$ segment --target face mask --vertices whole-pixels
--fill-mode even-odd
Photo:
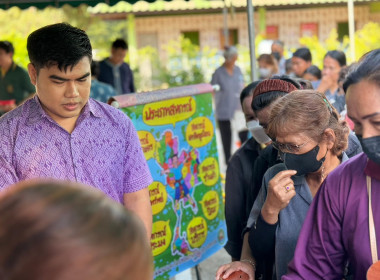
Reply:
[[[281,59],[280,54],[279,52],[272,52],[273,57],[278,61]]]
[[[255,140],[260,144],[265,144],[269,142],[271,142],[271,140],[267,134],[266,134],[264,129],[263,128],[256,119],[251,121],[247,122],[247,127],[250,132]]]
[[[308,152],[303,154],[282,153],[282,157],[286,166],[288,170],[296,170],[297,172],[296,176],[299,176],[315,172],[320,169],[324,161],[325,161],[326,155],[320,160],[317,160],[317,155],[319,151],[319,147],[318,145]]]
[[[358,135],[357,136],[361,144],[362,148],[364,152],[368,157],[370,159],[375,162],[375,163],[380,164],[380,136],[376,136],[362,139],[362,136]]]
[[[259,68],[259,74],[261,78],[269,78],[271,74],[271,70],[267,68]]]

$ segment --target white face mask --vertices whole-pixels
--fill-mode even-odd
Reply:
[[[247,123],[247,127],[248,129],[251,133],[254,139],[260,144],[265,144],[271,142],[271,140],[267,134],[266,135],[264,128],[258,123],[260,122],[256,120],[252,120],[248,122]]]
[[[269,78],[271,74],[271,70],[268,68],[259,68],[259,76],[262,78]]]

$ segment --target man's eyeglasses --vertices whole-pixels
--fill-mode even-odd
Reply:
[[[308,141],[300,145],[291,144],[287,143],[280,143],[276,141],[272,141],[272,146],[281,152],[285,153],[286,152],[291,153],[295,153],[299,152],[302,147],[309,143],[312,139],[309,139]]]

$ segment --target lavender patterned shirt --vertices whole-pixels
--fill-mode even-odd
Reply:
[[[139,191],[153,182],[134,127],[130,119],[120,111],[108,105],[89,99],[77,121],[75,129],[70,134],[49,117],[42,108],[37,96],[0,118],[0,190],[19,181],[34,178],[51,178],[74,181],[93,186],[103,192],[114,200],[123,203],[123,194]]]

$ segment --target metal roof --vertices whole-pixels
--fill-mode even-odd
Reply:
[[[149,3],[144,1],[140,1],[134,4],[133,5],[122,1],[111,7],[105,4],[100,4],[93,8],[91,8],[91,13],[140,13],[184,11],[209,10],[220,9],[224,7],[224,0],[193,0],[189,1],[179,0],[174,0],[170,2],[166,2],[162,0],[157,0],[155,3]],[[295,6],[322,5],[346,4],[348,0],[252,0],[254,7],[282,8]],[[227,6],[232,6],[236,8],[245,8],[247,4],[247,0],[226,0]],[[355,0],[355,3],[363,3],[378,2],[374,0]]]

